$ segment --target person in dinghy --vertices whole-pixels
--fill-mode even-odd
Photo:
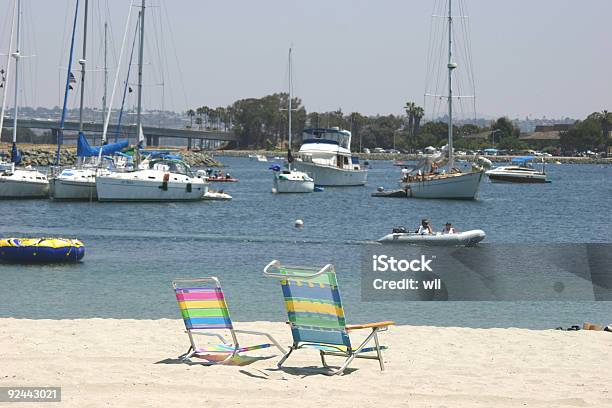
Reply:
[[[420,235],[433,235],[433,230],[430,223],[428,219],[422,219],[421,224],[417,230],[416,233]]]
[[[443,235],[452,234],[457,234],[458,232],[452,225],[449,221],[445,225],[444,230],[443,228],[442,233]]]

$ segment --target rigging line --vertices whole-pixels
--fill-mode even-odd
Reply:
[[[188,100],[187,94],[185,90],[185,85],[183,79],[184,78],[176,51],[177,47],[173,45],[177,43],[174,38],[174,34],[170,22],[168,14],[167,7],[163,6],[160,8],[164,10],[164,14],[166,18],[168,30],[170,34],[171,47],[174,55],[177,66],[179,80],[181,87],[186,108],[191,106]]]
[[[165,59],[165,53],[161,52],[164,48],[163,36],[160,34],[163,33],[163,29],[161,14],[156,12],[151,14],[155,17],[152,19],[154,28],[154,42],[156,46],[157,55],[159,67],[160,81],[159,86],[161,86],[161,111],[163,112],[165,109],[165,100],[166,96],[165,87],[165,81],[168,67],[167,63],[167,59]],[[162,6],[160,5],[155,7],[158,8]],[[172,92],[169,93],[172,95]]]
[[[130,54],[130,59],[128,64],[127,75],[124,88],[121,106],[119,113],[118,121],[115,133],[115,142],[117,142],[120,133],[121,127],[122,118],[125,104],[126,96],[127,91],[129,87],[129,79],[132,63],[136,40],[138,36],[138,32],[140,25],[140,19],[138,19],[136,24],[134,37],[133,39],[132,46]]]
[[[9,45],[7,54],[6,65],[6,69],[4,75],[4,82],[2,102],[0,117],[0,137],[1,137],[5,114],[6,102],[8,91],[8,84],[10,76],[10,64],[11,54],[13,43],[13,38],[15,22],[15,15],[17,7],[17,0],[14,0],[13,3],[12,13],[12,17],[10,26]]]
[[[108,109],[104,123],[103,130],[102,141],[107,141],[107,135],[108,127],[112,110],[112,107],[118,80],[120,70],[119,68],[124,51],[125,47],[125,43],[127,38],[128,30],[132,12],[134,5],[134,0],[131,0],[130,2],[128,14],[126,19],[126,23],[120,52],[119,57],[118,63],[112,90],[111,95],[110,101],[108,105]],[[101,156],[102,149],[100,149],[100,154]],[[98,161],[101,162],[101,160]]]

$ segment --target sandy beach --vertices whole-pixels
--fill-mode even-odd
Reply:
[[[0,386],[62,386],[62,402],[43,405],[67,407],[203,406],[207,407],[242,406],[254,407],[277,406],[311,407],[327,405],[345,407],[367,406],[454,407],[515,407],[612,406],[612,335],[606,332],[505,329],[482,329],[398,326],[382,334],[382,342],[391,348],[385,353],[386,371],[381,373],[375,361],[358,360],[343,377],[331,377],[320,374],[318,353],[306,350],[294,353],[282,370],[275,367],[280,355],[274,348],[250,355],[275,355],[246,366],[203,366],[178,363],[175,358],[187,348],[188,342],[181,320],[126,320],[104,319],[60,320],[33,320],[0,318]],[[285,324],[278,322],[236,323],[236,328],[269,331],[284,345],[290,344],[290,334]],[[250,336],[242,336],[243,343],[248,343]]]

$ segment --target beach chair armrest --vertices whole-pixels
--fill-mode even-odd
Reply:
[[[267,333],[254,331],[244,330],[235,329],[233,330],[237,333],[256,335],[258,335],[263,336],[269,339],[283,354],[287,352],[286,351],[271,335]]]
[[[346,325],[346,327],[345,327],[347,331],[372,328],[372,329],[379,328],[387,328],[388,326],[395,325],[395,321],[381,321],[383,322],[378,322],[365,324],[357,325]]]

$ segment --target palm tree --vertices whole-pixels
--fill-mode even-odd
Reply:
[[[202,126],[203,120],[202,122],[202,117],[205,112],[204,107],[198,107],[196,110],[197,115],[199,120],[196,120],[196,122],[199,126],[198,127],[199,130],[202,130]]]
[[[193,109],[189,109],[186,113],[187,115],[190,119],[190,123],[189,128],[191,129],[193,125],[193,119],[196,114],[196,113]]]
[[[416,138],[420,129],[420,123],[424,115],[424,108],[419,106],[416,106],[414,110],[414,118],[413,129],[412,134],[414,138]]]

